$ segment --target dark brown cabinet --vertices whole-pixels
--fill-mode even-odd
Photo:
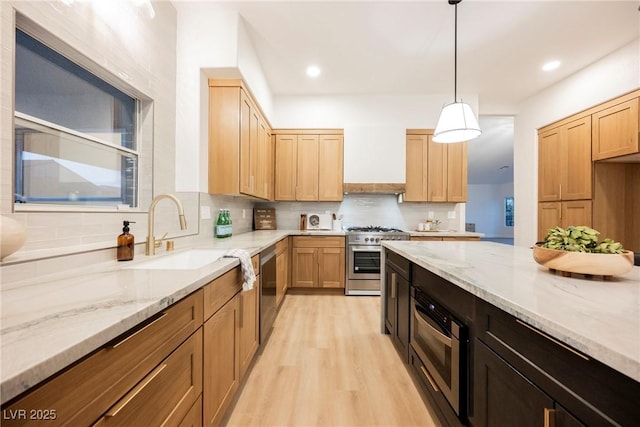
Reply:
[[[470,418],[474,427],[501,425],[540,426],[553,425],[557,427],[635,425],[640,417],[640,406],[636,403],[640,392],[639,383],[559,341],[544,332],[481,300],[476,299],[476,314],[477,336],[474,352],[474,412]]]
[[[475,406],[474,427],[508,426],[531,427],[549,426],[562,427],[573,427],[584,426],[540,389],[496,354],[483,343],[478,342],[475,347]]]
[[[409,357],[409,341],[410,303],[409,262],[405,259],[389,251],[385,265],[385,290],[386,296],[385,325],[387,330],[391,336],[392,340],[404,363],[408,363]]]

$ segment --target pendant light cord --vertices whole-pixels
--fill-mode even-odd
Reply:
[[[454,8],[455,8],[454,27],[454,103],[457,102],[457,11],[458,3],[455,3]]]

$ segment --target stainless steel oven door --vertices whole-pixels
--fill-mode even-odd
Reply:
[[[348,259],[348,279],[380,279],[380,268],[381,246],[365,246],[349,245],[348,250],[349,254]]]
[[[427,369],[428,373],[440,389],[456,413],[460,415],[460,355],[459,326],[456,322],[451,322],[451,331],[447,331],[429,316],[428,310],[412,297],[411,302],[411,346],[416,352]]]

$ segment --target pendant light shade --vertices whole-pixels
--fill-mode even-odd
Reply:
[[[481,134],[481,130],[478,124],[476,117],[468,104],[457,101],[457,5],[463,0],[448,0],[449,4],[454,5],[455,9],[454,68],[454,102],[443,107],[433,136],[433,141],[439,143],[456,143],[470,140],[477,137]]]
[[[433,137],[433,141],[440,143],[453,143],[465,141],[478,137],[481,133],[477,120],[469,105],[462,102],[454,102],[443,107]]]

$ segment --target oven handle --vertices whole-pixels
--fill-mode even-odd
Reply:
[[[452,347],[452,338],[451,338],[444,334],[432,325],[433,321],[429,317],[422,313],[416,308],[414,308],[416,315],[416,319],[422,324],[427,327],[437,340],[449,347]]]
[[[353,252],[381,252],[381,248],[379,247],[373,247],[375,248],[367,247],[352,247],[351,250]]]

